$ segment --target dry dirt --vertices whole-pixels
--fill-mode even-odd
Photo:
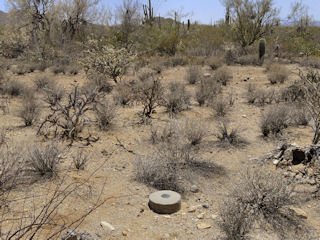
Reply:
[[[178,114],[177,118],[189,117],[203,119],[208,125],[208,135],[200,147],[201,157],[215,163],[223,169],[221,173],[211,179],[204,178],[194,179],[195,184],[201,189],[198,193],[187,192],[183,197],[181,210],[177,213],[170,215],[159,215],[151,211],[148,207],[148,195],[156,190],[134,181],[135,168],[134,164],[135,156],[118,145],[117,138],[128,148],[139,154],[145,155],[151,150],[150,135],[151,125],[139,124],[140,117],[136,114],[142,110],[141,106],[136,105],[118,109],[116,117],[110,130],[104,133],[94,126],[90,130],[92,134],[99,137],[99,141],[85,148],[90,154],[90,159],[84,171],[76,171],[72,166],[72,153],[81,145],[77,142],[71,149],[67,149],[58,179],[52,180],[45,180],[29,185],[22,186],[12,192],[12,198],[16,198],[17,202],[12,211],[24,209],[32,209],[33,203],[40,204],[44,201],[53,187],[53,182],[57,182],[65,176],[69,184],[73,181],[86,183],[81,188],[71,195],[64,204],[60,207],[56,218],[63,217],[68,223],[89,209],[94,203],[103,187],[103,191],[100,199],[108,199],[102,206],[86,218],[77,230],[90,232],[94,237],[98,235],[103,239],[128,239],[132,240],[153,239],[221,239],[222,234],[219,228],[219,205],[231,186],[236,183],[242,170],[258,166],[248,159],[261,156],[271,151],[277,146],[279,139],[273,138],[266,139],[262,138],[259,127],[261,115],[265,108],[247,104],[245,97],[246,86],[250,83],[257,84],[260,88],[280,87],[280,85],[271,86],[263,67],[241,66],[229,66],[234,78],[228,86],[223,88],[224,95],[232,89],[236,96],[236,100],[227,116],[231,125],[240,128],[243,137],[249,142],[245,147],[224,149],[217,146],[214,134],[218,122],[208,107],[199,107],[193,99],[190,109]],[[8,141],[18,150],[23,152],[32,144],[41,142],[41,138],[35,136],[37,126],[25,128],[21,119],[16,116],[21,104],[21,98],[10,98],[8,114],[0,113],[1,126],[8,129]],[[303,146],[311,144],[312,136],[311,126],[288,128],[280,138]],[[308,214],[307,222],[320,234],[320,209],[319,200],[311,199],[299,207]],[[166,83],[173,81],[184,81],[185,67],[175,67],[162,72],[162,81]],[[84,73],[76,76],[52,75],[63,88],[69,88],[74,84],[84,82]],[[163,108],[157,108],[152,120],[152,124],[157,126],[165,124],[170,118]],[[24,76],[12,76],[28,86],[33,86],[33,80],[38,73],[31,73]],[[297,65],[286,65],[292,72],[288,82],[281,86],[285,86],[297,79]],[[115,230],[111,232],[103,230],[100,226],[100,221],[106,221],[114,226]],[[209,208],[200,207],[194,212],[188,212],[188,207],[207,203]],[[197,223],[208,223],[211,227],[207,229],[197,229]],[[18,200],[26,196],[35,196],[33,201]],[[188,85],[187,90],[194,94],[195,86]],[[196,218],[200,213],[204,213],[204,219]],[[210,72],[208,68],[203,68],[203,72]],[[93,176],[88,178],[92,172],[96,172]],[[265,237],[257,237],[257,239],[268,239]],[[243,81],[249,76],[249,81]],[[106,155],[112,153],[111,158]]]

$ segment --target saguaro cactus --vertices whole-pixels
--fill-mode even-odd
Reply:
[[[151,0],[149,0],[149,2],[148,6],[144,4],[143,5],[144,18],[144,23],[146,23],[152,26],[154,21],[154,17],[153,8],[151,4]]]
[[[264,58],[266,47],[266,40],[264,39],[260,39],[259,44],[259,60],[260,64],[263,64]]]

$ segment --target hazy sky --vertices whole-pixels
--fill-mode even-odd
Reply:
[[[183,13],[193,13],[190,17],[193,21],[196,20],[202,23],[207,23],[214,22],[224,17],[224,9],[219,0],[152,0],[156,14],[166,17],[171,10],[182,10]],[[320,20],[319,12],[320,6],[320,0],[301,0],[304,4],[308,6],[309,10],[309,14],[316,20]],[[296,1],[298,0],[274,0],[275,6],[281,10],[280,15],[283,20],[288,14],[292,2]],[[113,8],[116,6],[121,4],[122,0],[101,0],[102,4],[109,8]],[[0,10],[6,11],[6,0],[0,0]],[[139,2],[143,3],[147,2],[147,0],[142,0]]]

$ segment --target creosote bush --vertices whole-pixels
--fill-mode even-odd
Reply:
[[[171,116],[188,108],[190,103],[190,94],[186,91],[185,86],[185,84],[178,82],[171,82],[167,88],[167,90],[164,94],[163,99],[161,105],[163,105],[167,110]]]
[[[29,96],[25,96],[23,99],[22,107],[20,111],[19,112],[18,116],[24,120],[25,127],[26,126],[30,126],[36,121],[38,117],[40,112],[37,101],[34,96],[35,95],[31,95]]]
[[[205,104],[209,104],[213,102],[214,99],[216,99],[217,95],[221,93],[222,89],[221,90],[221,85],[216,82],[213,78],[203,78],[197,86],[195,96],[196,100],[199,104],[201,106]]]
[[[282,83],[283,83],[288,79],[290,71],[284,66],[279,64],[272,64],[268,73],[268,80],[269,80],[271,84]]]
[[[288,109],[286,106],[282,105],[278,105],[276,106],[272,106],[268,109],[267,109],[265,113],[262,114],[261,127],[261,129],[263,136],[268,136],[271,134],[275,135],[280,134],[281,134],[284,129],[288,127],[289,123],[288,114]]]
[[[232,240],[247,239],[250,232],[257,226],[267,231],[271,230],[282,239],[295,239],[296,235],[302,238],[307,230],[305,222],[300,218],[290,211],[289,206],[295,203],[297,198],[292,185],[280,174],[265,168],[255,168],[247,171],[243,174],[239,183],[234,186],[225,200],[221,203],[220,212],[222,220],[220,225],[227,238]]]
[[[225,86],[226,86],[228,82],[232,79],[232,74],[231,74],[229,69],[225,66],[223,67],[222,67],[216,70],[215,74],[214,75],[215,80]]]
[[[39,175],[42,177],[46,177],[50,178],[56,175],[57,175],[57,167],[61,160],[62,156],[62,152],[60,148],[54,143],[49,143],[51,144],[41,145],[35,145],[31,147],[27,156],[26,161],[29,164],[30,170]]]
[[[186,75],[186,79],[188,83],[194,85],[192,84],[196,84],[199,80],[201,76],[201,72],[200,67],[195,65],[192,65],[188,67]]]

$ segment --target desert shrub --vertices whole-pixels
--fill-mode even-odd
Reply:
[[[4,89],[4,93],[5,93],[12,96],[19,96],[23,94],[25,88],[24,87],[20,81],[9,79],[5,84]]]
[[[22,107],[18,114],[18,116],[24,120],[25,127],[26,126],[30,126],[35,122],[39,115],[39,109],[38,104],[33,94],[30,96],[25,96],[23,99]]]
[[[56,65],[52,67],[52,72],[57,75],[58,74],[63,73],[61,74],[66,74],[67,70],[66,68],[68,67],[64,65]]]
[[[268,80],[269,80],[271,84],[282,83],[283,83],[288,79],[289,75],[289,71],[285,66],[278,64],[272,64],[268,73]]]
[[[17,75],[26,75],[24,74],[29,73],[31,72],[28,66],[29,65],[23,64],[19,64],[21,65],[18,65],[12,69],[12,72]]]
[[[304,97],[304,92],[303,92],[301,84],[299,82],[295,82],[289,86],[282,89],[281,90],[281,94],[280,92],[281,98],[282,100],[288,102],[295,102],[303,99]]]
[[[308,113],[301,104],[299,104],[292,106],[290,109],[290,114],[289,112],[290,118],[290,125],[298,126],[300,125],[304,126],[308,125],[309,121],[308,117]]]
[[[35,70],[37,70],[41,72],[44,72],[48,67],[49,69],[49,65],[50,66],[48,62],[42,61],[41,62],[36,64],[35,66]]]
[[[182,111],[188,108],[190,103],[190,94],[186,91],[185,86],[183,83],[177,82],[171,82],[168,87],[166,92],[164,94],[163,99],[161,104],[165,107],[166,107],[167,111],[172,115]]]
[[[204,78],[206,79],[201,79],[200,83],[197,86],[195,95],[196,99],[200,106],[204,105],[206,103],[211,103],[221,91],[222,90],[221,87],[214,79],[210,78]]]
[[[96,89],[79,89],[78,86],[74,86],[74,88],[68,92],[65,98],[58,99],[55,95],[50,96],[48,103],[49,105],[49,111],[47,115],[41,123],[38,129],[37,133],[45,136],[46,137],[50,136],[56,138],[70,140],[70,146],[74,140],[85,140],[89,143],[98,139],[92,138],[90,134],[88,138],[82,138],[80,134],[86,125],[87,126],[91,121],[89,115],[94,111],[96,106],[100,100],[102,96],[100,92]]]
[[[232,65],[237,62],[238,55],[235,50],[230,50],[232,49],[228,50],[227,50],[225,54],[225,61],[228,66],[231,65]]]
[[[292,185],[281,175],[265,168],[257,168],[247,171],[243,174],[241,180],[232,189],[226,198],[221,204],[220,213],[222,219],[221,228],[229,239],[235,240],[248,238],[248,234],[255,227],[260,227],[266,231],[271,230],[282,239],[294,239],[298,233],[300,237],[307,229],[303,220],[290,211],[289,206],[295,203],[297,198]]]
[[[157,106],[161,104],[162,99],[163,95],[163,88],[161,84],[160,80],[157,76],[153,75],[150,75],[149,78],[144,80],[137,83],[134,89],[134,96],[135,100],[143,105],[143,115],[147,117],[150,117],[152,113]]]
[[[34,79],[34,83],[35,85],[37,90],[44,90],[44,89],[52,87],[54,85],[53,81],[54,80],[47,76],[48,75],[43,74],[43,75],[36,77],[35,81]]]
[[[132,88],[134,87],[128,83],[124,82],[120,82],[115,88],[113,94],[113,98],[115,103],[120,105],[125,106],[132,102],[132,101],[134,98]]]
[[[110,93],[113,89],[113,87],[109,80],[105,75],[99,73],[93,72],[91,72],[87,74],[87,77],[89,81],[87,84],[87,87],[90,88],[97,88],[99,92],[101,92]]]
[[[170,60],[172,67],[180,66],[184,66],[188,64],[189,61],[187,57],[183,55],[177,54],[175,55],[174,56],[170,58]]]
[[[175,140],[176,139],[180,137],[180,133],[179,135],[180,129],[180,125],[178,121],[176,120],[171,120],[171,121],[161,128],[152,126],[151,131],[151,141],[153,144],[166,143],[173,143]]]
[[[111,123],[114,118],[116,114],[116,108],[115,104],[111,101],[105,101],[105,102],[97,104],[95,111],[96,116],[100,129],[104,130],[108,130],[110,127]]]
[[[262,134],[265,136],[272,134],[276,135],[281,133],[283,129],[287,128],[288,126],[288,111],[287,107],[283,105],[278,105],[280,106],[273,106],[269,108],[266,112],[262,114],[261,127]]]
[[[62,158],[62,152],[60,148],[54,143],[49,143],[51,144],[41,145],[36,145],[32,146],[29,150],[29,152],[26,158],[26,162],[29,166],[31,171],[32,171],[42,177],[48,177],[48,178],[52,177],[57,174],[57,166],[60,162]]]
[[[256,54],[247,54],[249,55],[244,55],[240,56],[237,60],[238,63],[242,65],[258,65],[258,59]]]
[[[222,67],[218,69],[217,69],[216,73],[215,71],[214,77],[216,81],[221,83],[222,85],[226,86],[228,82],[232,79],[232,75],[227,67]]]
[[[52,82],[43,89],[44,99],[44,101],[48,103],[50,105],[55,105],[57,101],[61,101],[65,94],[64,89],[55,84],[57,83],[56,82]]]
[[[271,104],[275,99],[275,90],[273,89],[260,89],[255,92],[256,96],[255,101],[256,103],[262,106],[266,104]]]
[[[77,170],[84,170],[85,166],[87,163],[89,159],[89,155],[87,153],[86,154],[82,148],[81,150],[79,150],[74,154],[72,156],[73,161],[74,165]]]
[[[223,62],[224,61],[220,58],[216,56],[211,56],[207,61],[207,63],[210,67],[212,70],[216,70],[220,67],[222,66]]]
[[[218,117],[225,117],[229,109],[229,107],[228,102],[227,102],[223,99],[221,97],[217,97],[216,100],[211,103],[211,106],[214,111],[215,115]]]
[[[215,134],[220,143],[222,147],[235,146],[239,146],[246,143],[246,142],[240,135],[240,133],[238,129],[236,128],[231,128],[231,130],[226,122],[223,122],[222,124],[221,122],[217,130],[217,133]]]
[[[207,130],[205,124],[199,119],[186,119],[183,123],[182,129],[182,133],[186,139],[189,144],[194,146],[200,144],[202,140],[206,135]]]
[[[90,70],[107,76],[113,79],[117,83],[119,78],[123,76],[126,70],[129,65],[134,59],[135,55],[124,48],[118,49],[110,45],[109,46],[105,45],[101,45],[102,41],[92,39],[87,42],[88,48],[85,55],[88,57],[82,60],[82,65],[84,66],[86,73]]]
[[[188,67],[186,75],[186,79],[189,84],[194,84],[198,81],[201,76],[201,71],[199,67],[200,66],[193,65]]]
[[[141,69],[138,74],[138,79],[142,82],[151,78],[154,77],[155,73],[158,73],[154,70],[149,68],[143,68],[145,69]]]
[[[73,66],[69,66],[67,69],[67,73],[71,75],[77,75],[79,72],[79,68],[77,66],[71,65]]]
[[[257,93],[257,90],[256,85],[255,85],[251,83],[247,85],[246,90],[246,95],[245,95],[247,99],[248,103],[252,104],[255,103],[257,96],[256,91]]]

